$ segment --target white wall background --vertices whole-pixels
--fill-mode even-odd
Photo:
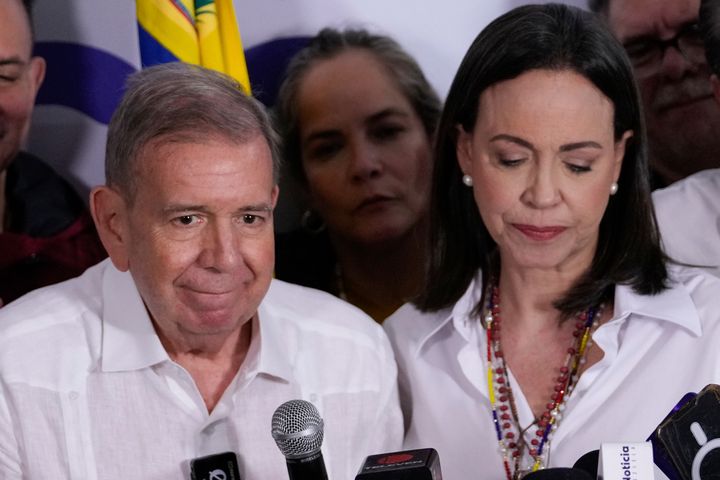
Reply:
[[[427,0],[234,0],[244,46],[248,48],[276,37],[311,34],[324,26],[361,26],[392,35],[417,59],[442,97],[446,94],[455,71],[471,41],[490,20],[510,9],[528,2],[520,0],[452,0],[443,2]],[[42,42],[70,42],[93,46],[122,59],[137,68],[139,64],[135,3],[131,0],[36,0],[35,16],[36,40]],[[39,105],[36,109],[27,148],[53,165],[83,193],[104,180],[103,163],[106,126],[76,110],[59,105]],[[564,0],[570,4],[585,8],[586,0]]]

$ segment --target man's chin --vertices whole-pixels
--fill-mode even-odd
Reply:
[[[183,337],[187,339],[194,338],[193,342],[199,342],[198,346],[207,342],[223,344],[224,340],[230,337],[243,327],[247,322],[239,320],[237,317],[218,317],[209,318],[196,318],[181,325],[179,329]]]
[[[241,314],[234,308],[219,308],[210,310],[194,311],[188,322],[188,330],[194,328],[199,333],[220,333],[233,331],[241,325],[245,316]],[[252,317],[252,315],[247,316]]]

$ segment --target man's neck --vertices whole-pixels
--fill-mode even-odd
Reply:
[[[203,398],[209,413],[213,410],[227,388],[232,382],[244,361],[250,346],[252,334],[252,319],[250,319],[236,331],[226,337],[224,341],[207,344],[194,348],[190,348],[186,345],[182,348],[175,348],[168,343],[168,339],[160,335],[161,340],[172,360],[181,366],[190,374]]]
[[[6,170],[2,170],[0,173],[0,234],[5,230],[5,213],[6,199],[5,195],[6,183]]]

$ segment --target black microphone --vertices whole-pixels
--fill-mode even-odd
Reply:
[[[431,448],[419,449],[372,455],[367,457],[360,470],[354,480],[442,480],[439,457],[435,449]]]
[[[524,480],[595,480],[595,477],[583,470],[575,468],[546,468],[548,469],[543,469],[532,472],[522,478]]]
[[[321,450],[323,438],[323,421],[318,411],[312,403],[302,400],[291,400],[280,405],[275,411],[272,417],[271,434],[281,452],[285,457],[290,480],[328,480]]]
[[[582,470],[589,474],[594,478],[597,478],[599,459],[599,450],[593,450],[586,453],[579,458],[575,463],[572,468]]]
[[[694,480],[718,478],[720,470],[720,385],[709,384],[696,395],[688,394],[684,397],[652,434],[650,439],[655,449],[655,462],[670,479],[690,479]]]

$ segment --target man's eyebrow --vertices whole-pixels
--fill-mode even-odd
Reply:
[[[182,204],[172,204],[163,208],[163,212],[168,214],[177,213],[182,213],[190,211],[205,213],[210,212],[206,207],[202,205]]]
[[[180,214],[189,212],[210,213],[212,212],[208,207],[203,205],[183,204],[172,204],[162,209],[165,214]],[[236,209],[236,212],[271,212],[273,209],[271,205],[266,203],[262,203],[260,204],[252,204],[243,206]]]
[[[273,212],[273,207],[269,204],[264,203],[255,205],[249,205],[241,208],[237,211],[244,212]]]
[[[696,29],[699,21],[696,17],[696,19],[688,21],[676,28],[675,33],[672,37],[665,39],[655,31],[650,32],[636,33],[629,36],[621,42],[623,46],[637,44],[635,43],[650,42],[658,42],[662,43],[671,40],[679,35]]]

